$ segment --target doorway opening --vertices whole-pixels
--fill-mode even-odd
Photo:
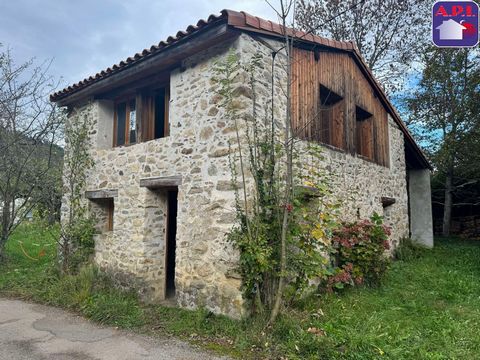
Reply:
[[[171,298],[175,297],[175,264],[176,242],[177,218],[178,200],[177,202],[178,194],[178,190],[169,190],[167,193],[168,202],[166,228],[166,261],[165,268],[166,272],[165,277],[166,279],[165,298]]]

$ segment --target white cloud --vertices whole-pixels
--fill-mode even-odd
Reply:
[[[96,0],[71,1],[47,0],[16,0],[0,2],[0,42],[11,47],[17,62],[22,62],[34,57],[41,60],[54,58],[54,62],[51,68],[54,76],[63,77],[66,83],[76,82],[165,39],[170,35],[175,35],[178,30],[184,30],[189,24],[194,24],[201,18],[205,19],[212,13],[217,14],[224,8],[244,11],[276,22],[275,12],[262,0],[165,0],[161,1],[141,0],[132,1]]]

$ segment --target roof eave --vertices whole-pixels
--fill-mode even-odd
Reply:
[[[71,90],[64,94],[55,94],[51,95],[50,100],[56,103],[60,106],[67,106],[78,102],[109,90],[137,80],[171,67],[187,57],[203,49],[218,43],[229,38],[236,36],[235,32],[229,30],[229,27],[223,18],[217,21],[209,24],[202,29],[184,37],[183,38],[153,54],[143,57],[139,60],[129,65],[121,67],[118,71],[106,75],[100,79],[84,85],[77,89]]]
[[[113,67],[106,70],[52,95],[49,99],[61,106],[67,106],[106,92],[116,87],[122,86],[163,70],[170,69],[188,56],[228,38],[237,36],[239,31],[261,34],[265,36],[282,37],[285,31],[280,25],[245,13],[229,10],[222,10],[220,15],[212,15],[206,20],[200,20],[196,26],[191,25],[184,31],[179,31],[175,37],[170,37],[164,42],[130,58]],[[350,53],[376,92],[389,113],[405,135],[405,139],[411,147],[419,164],[431,170],[431,166],[424,154],[413,138],[405,124],[389,100],[380,84],[376,80],[353,42],[343,42],[335,41],[311,34],[299,32],[287,28],[286,32],[297,37],[296,43],[310,44],[314,46],[321,46],[338,51]]]

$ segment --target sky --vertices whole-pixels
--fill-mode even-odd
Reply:
[[[223,9],[242,10],[267,19],[276,20],[276,14],[264,0],[116,0],[1,0],[0,5],[0,44],[11,49],[14,60],[19,64],[34,58],[38,62],[53,59],[49,72],[57,79],[62,78],[60,88],[77,82],[135,54],[184,29],[191,24],[196,24],[199,19],[205,19],[211,14],[218,14]]]

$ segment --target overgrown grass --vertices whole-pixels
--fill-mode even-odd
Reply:
[[[0,265],[0,295],[35,301],[76,311],[94,320],[105,324],[128,328],[138,327],[144,325],[144,312],[137,299],[135,294],[118,291],[111,284],[108,278],[101,274],[92,266],[85,267],[76,275],[60,276],[56,260],[56,238],[58,238],[58,228],[54,227],[50,230],[46,230],[34,224],[25,224],[16,231],[8,241],[6,246],[7,262]]]
[[[331,359],[475,359],[480,357],[480,242],[438,238],[435,250],[405,250],[405,258],[394,263],[383,286],[379,288],[359,288],[337,295],[310,296],[297,304],[294,309],[281,316],[273,328],[265,328],[263,319],[235,321],[222,316],[216,316],[204,310],[192,311],[156,306],[141,305],[134,294],[114,290],[108,280],[93,268],[86,268],[77,276],[59,277],[55,269],[55,249],[53,237],[31,225],[23,227],[12,236],[7,245],[9,261],[0,267],[0,295],[17,297],[68,308],[99,322],[153,334],[178,336],[223,353],[246,358]],[[44,248],[46,254],[37,261],[29,259],[20,248],[20,240],[29,257],[37,258]]]

